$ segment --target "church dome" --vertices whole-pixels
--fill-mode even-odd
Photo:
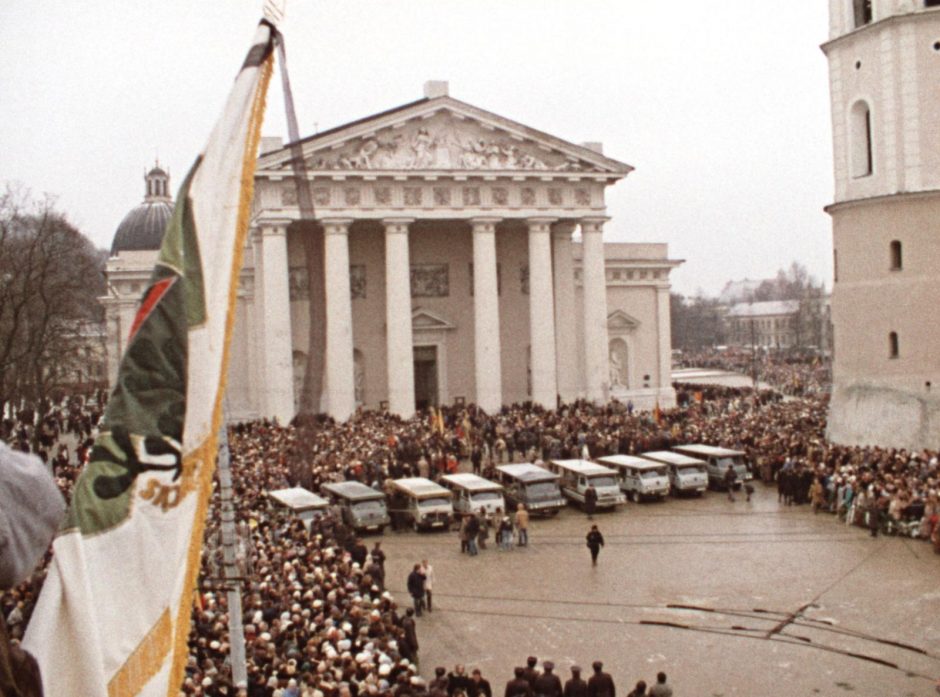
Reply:
[[[173,208],[172,199],[169,195],[169,175],[158,164],[145,175],[146,188],[144,201],[127,213],[119,225],[113,239],[111,253],[112,257],[123,251],[156,250],[160,248],[166,226],[172,214]]]

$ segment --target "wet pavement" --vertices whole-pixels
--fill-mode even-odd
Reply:
[[[936,695],[932,682],[940,675],[940,560],[924,542],[894,537],[872,539],[864,529],[847,527],[828,514],[813,515],[807,506],[779,506],[775,490],[758,483],[752,503],[739,494],[732,504],[723,493],[709,492],[705,497],[626,505],[619,511],[594,515],[607,542],[594,569],[584,539],[591,523],[580,510],[570,507],[555,518],[533,520],[530,547],[500,552],[493,543],[476,557],[461,556],[456,533],[386,533],[387,584],[403,608],[411,603],[404,584],[413,563],[427,557],[435,568],[434,611],[417,621],[422,674],[427,678],[438,664],[451,670],[458,661],[481,669],[499,696],[516,665],[523,665],[528,654],[553,661],[564,682],[574,662],[589,672],[593,660],[602,660],[623,696],[642,678],[651,684],[659,670],[667,673],[678,697],[692,696]]]

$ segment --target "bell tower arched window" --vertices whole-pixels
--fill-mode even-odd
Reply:
[[[894,359],[899,358],[899,342],[898,333],[893,331],[889,333],[889,358]]]
[[[850,164],[852,177],[857,178],[871,175],[873,171],[873,155],[871,110],[866,102],[860,100],[853,105],[850,112]]]

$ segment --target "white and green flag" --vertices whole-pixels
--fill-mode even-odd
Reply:
[[[114,390],[88,464],[76,484],[66,524],[55,541],[49,573],[26,634],[25,644],[40,664],[46,694],[61,697],[177,696],[184,674],[194,586],[199,569],[203,531],[211,489],[237,287],[249,221],[255,161],[267,87],[273,62],[274,27],[262,20],[217,126],[180,189],[149,286],[132,326]]]

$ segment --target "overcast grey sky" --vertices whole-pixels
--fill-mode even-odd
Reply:
[[[818,45],[827,38],[827,3],[822,0],[716,0],[289,0],[283,29],[302,136],[420,98],[425,79],[447,79],[454,97],[573,142],[603,141],[606,154],[637,167],[629,177],[608,189],[608,241],[668,241],[672,257],[687,261],[672,277],[677,291],[717,293],[726,279],[767,277],[795,258],[819,278],[831,282],[831,224],[822,209],[832,198],[832,178],[827,66]],[[260,16],[261,0],[200,0],[118,1],[2,0],[0,10],[0,181],[20,181],[38,194],[52,193],[72,221],[99,245],[107,247],[122,216],[143,198],[143,173],[157,158],[170,169],[174,189],[207,139]],[[278,81],[273,80],[264,134],[285,135],[286,127]]]

